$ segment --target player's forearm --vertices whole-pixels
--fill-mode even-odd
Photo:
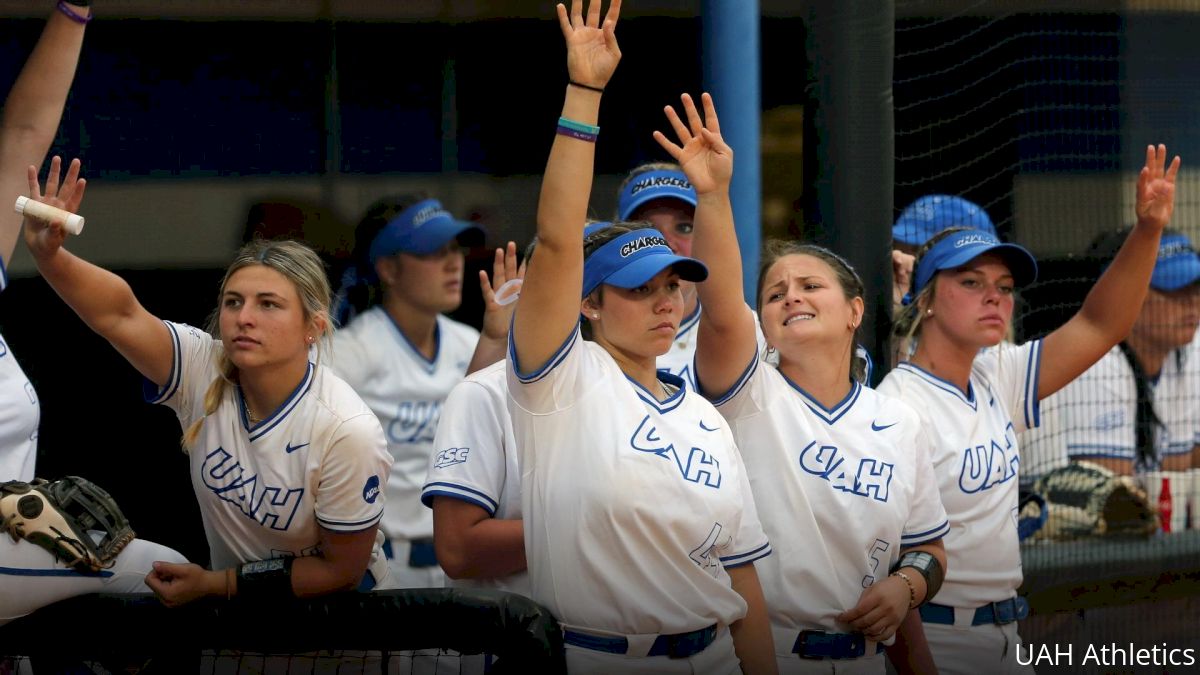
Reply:
[[[886,648],[887,655],[899,675],[936,674],[937,672],[924,632],[918,609],[909,611],[897,632],[894,644]]]
[[[1092,347],[1098,357],[1127,336],[1137,318],[1148,291],[1150,278],[1157,256],[1161,233],[1151,227],[1134,227],[1111,264],[1104,272],[1088,294],[1077,315],[1104,335],[1108,344]]]
[[[502,339],[492,338],[481,334],[467,369],[467,376],[503,359],[507,348],[507,332]]]
[[[30,157],[29,163],[40,164],[56,132],[69,89],[74,77],[84,35],[84,25],[71,20],[59,11],[54,11],[48,21],[34,50],[25,64],[5,101],[2,122],[4,135],[12,132],[34,134],[41,147],[36,157]],[[77,13],[86,16],[87,8],[80,8]]]
[[[487,518],[457,532],[440,531],[435,534],[435,544],[439,562],[448,576],[454,579],[492,579],[505,577],[525,570],[527,566],[525,555],[522,520]]]
[[[705,282],[696,286],[704,310],[701,321],[707,321],[715,329],[722,332],[740,329],[745,333],[745,325],[752,322],[745,310],[742,282],[743,274],[742,259],[734,226],[732,207],[727,190],[699,195],[694,219],[693,256],[706,264],[709,269],[709,276]],[[749,340],[754,341],[753,326],[750,325]]]
[[[42,276],[55,291],[89,327],[102,336],[111,340],[122,321],[134,315],[141,307],[131,288],[125,280],[113,273],[76,256],[61,247],[46,259],[35,256],[35,261]]]
[[[317,597],[331,593],[356,589],[362,581],[366,571],[367,559],[362,560],[360,564],[349,564],[345,561],[331,560],[321,555],[297,558],[292,565],[291,578],[292,589],[295,596],[301,598]]]
[[[538,247],[543,250],[569,247],[578,248],[585,220],[593,180],[595,149],[595,143],[556,133],[547,163],[539,197],[537,216]],[[561,117],[587,125],[597,125],[601,95],[596,92],[568,85]]]
[[[747,602],[747,615],[729,626],[736,654],[746,675],[775,675],[778,671],[774,645],[766,605],[754,564],[752,563],[728,569],[733,589]]]

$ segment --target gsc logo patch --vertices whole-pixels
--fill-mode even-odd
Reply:
[[[438,453],[435,458],[435,468],[445,468],[457,464],[466,463],[470,448],[449,448]]]
[[[363,489],[363,498],[366,503],[373,504],[380,494],[380,479],[376,476],[371,476],[366,482]]]

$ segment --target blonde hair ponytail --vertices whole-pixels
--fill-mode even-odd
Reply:
[[[182,445],[185,451],[190,451],[198,438],[200,430],[207,417],[215,413],[224,395],[226,388],[233,384],[233,379],[236,375],[236,368],[222,348],[216,356],[218,375],[213,380],[206,391],[204,399],[204,415],[193,422],[184,433],[182,440]]]

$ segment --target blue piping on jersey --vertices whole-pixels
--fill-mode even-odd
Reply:
[[[527,374],[523,374],[517,357],[514,338],[510,323],[509,342],[509,359],[512,364],[514,372],[521,383],[526,384],[531,384],[541,379],[562,361],[578,339],[581,339],[578,325],[541,368]]]
[[[678,341],[698,324],[701,311],[701,305],[698,301],[695,309],[692,314],[684,318],[681,323],[674,340]]]
[[[403,344],[407,345],[412,354],[425,368],[431,375],[436,369],[437,363],[440,352],[440,332],[442,319],[440,315],[436,318],[434,330],[434,351],[432,359],[426,358],[407,336],[389,313],[384,308],[380,307],[377,309],[382,312],[387,318],[390,324],[395,328],[396,332],[402,339]]]
[[[925,380],[934,387],[953,395],[977,412],[977,402],[972,382],[968,381],[968,387],[965,395],[956,385],[929,372],[910,362],[906,361],[896,366],[896,369],[910,372]]]
[[[328,529],[336,529],[341,532],[356,531],[360,531],[368,529],[380,520],[383,514],[382,508],[379,513],[366,519],[355,521],[341,521],[333,520],[316,516],[316,520],[320,523],[329,526]],[[354,530],[348,530],[344,528],[358,528]]]
[[[749,380],[756,369],[760,361],[757,344],[756,346],[755,353],[752,359],[734,385],[726,392],[710,399],[714,407],[720,406],[736,396]],[[698,372],[697,374],[697,382],[699,382]]]
[[[8,280],[7,271],[4,264],[2,256],[0,259],[0,293],[7,287]]]
[[[727,569],[745,565],[770,555],[773,551],[769,542],[761,546],[748,552],[720,558],[722,565]]]
[[[1034,346],[1027,365],[1024,414],[1025,418],[1025,425],[1027,429],[1033,429],[1040,425],[1040,404],[1038,396],[1042,350],[1043,344],[1042,340],[1038,340]]]
[[[363,527],[358,527],[351,529],[336,527],[324,526],[328,529],[343,534],[353,534],[370,530],[375,527],[382,518],[382,512],[379,517],[379,518]],[[318,522],[324,524],[324,521],[318,518]]]
[[[143,397],[148,403],[159,404],[171,398],[179,387],[182,371],[180,342],[175,326],[167,321],[162,322],[167,328],[172,341],[172,350],[173,358],[167,381],[161,388],[156,384],[143,377]]]
[[[947,519],[934,528],[922,532],[910,534],[902,534],[901,543],[905,545],[912,546],[928,543],[943,538],[949,531],[949,524]]]
[[[657,371],[656,376],[658,380],[677,388],[676,392],[669,396],[661,402],[657,400],[655,396],[639,383],[626,375],[626,379],[634,385],[636,394],[645,402],[654,408],[660,413],[667,413],[677,408],[683,402],[686,390],[686,384],[681,378],[666,371]]]
[[[851,389],[843,399],[831,408],[826,408],[807,392],[780,372],[780,376],[794,389],[799,393],[808,407],[819,417],[823,419],[826,423],[831,425],[835,423],[851,409],[861,393],[862,386],[858,381],[851,379]]]
[[[280,406],[266,418],[251,428],[240,385],[236,387],[237,394],[236,399],[243,426],[249,434],[249,440],[252,442],[262,437],[281,423],[286,416],[297,407],[301,398],[310,390],[315,378],[314,367],[313,363],[309,362],[303,379]]]
[[[38,569],[20,568],[0,567],[0,575],[43,577],[108,578],[114,576],[113,572],[107,570],[92,574],[79,572],[73,569]]]
[[[433,498],[437,496],[450,497],[475,504],[487,511],[490,516],[494,516],[498,506],[497,502],[482,491],[459,484],[446,482],[433,482],[426,484],[421,495],[421,502],[426,506],[432,508]],[[443,486],[452,490],[430,489],[436,486]]]

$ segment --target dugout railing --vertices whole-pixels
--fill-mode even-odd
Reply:
[[[557,621],[545,608],[520,595],[490,590],[458,589],[405,589],[368,593],[342,593],[315,599],[262,604],[220,599],[199,601],[173,610],[162,605],[151,595],[101,594],[70,599],[49,606],[0,628],[0,662],[19,669],[23,661],[36,673],[88,672],[92,663],[110,672],[175,673],[270,671],[292,672],[285,659],[303,654],[316,672],[413,672],[413,650],[444,650],[463,655],[488,654],[488,673],[565,673],[561,631]],[[274,665],[240,667],[239,659],[274,659]]]

